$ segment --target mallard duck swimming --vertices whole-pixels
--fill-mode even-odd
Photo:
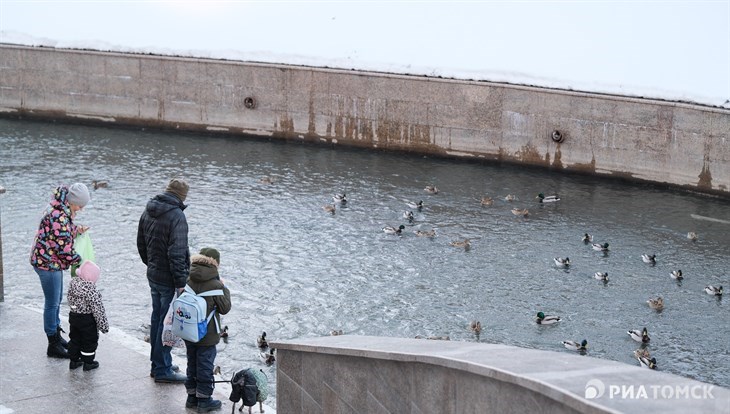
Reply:
[[[401,225],[397,228],[396,228],[392,226],[386,226],[381,230],[387,234],[391,234],[400,235],[405,227],[404,225]]]
[[[268,343],[266,339],[266,333],[264,330],[261,335],[257,337],[257,346],[262,349],[268,348]]]
[[[510,211],[516,216],[522,216],[524,217],[529,215],[529,213],[528,209],[522,209],[514,208]]]
[[[540,193],[535,197],[538,198],[540,203],[545,203],[561,201],[558,195],[545,196],[543,193]]]
[[[422,200],[417,203],[413,202],[406,202],[406,203],[408,207],[416,209],[421,210],[423,206],[423,202]]]
[[[642,259],[644,263],[652,264],[652,265],[656,264],[656,255],[642,254]]]
[[[469,239],[465,239],[462,241],[454,241],[450,242],[450,245],[454,247],[464,248],[468,248],[470,247],[470,243]]]
[[[327,204],[322,207],[324,211],[329,212],[327,213],[335,214],[336,210],[335,204]]]
[[[605,243],[601,244],[597,243],[593,243],[592,246],[593,250],[600,251],[604,251],[602,252],[608,251],[609,243]]]
[[[92,186],[94,190],[96,190],[102,188],[108,188],[108,182],[106,181],[93,180],[92,182]]]
[[[260,351],[259,356],[262,362],[268,366],[269,366],[275,363],[276,358],[275,357],[275,349],[271,348],[268,353],[266,352],[261,352]]]
[[[424,191],[431,194],[437,194],[439,193],[439,189],[437,187],[429,185],[424,188]]]
[[[478,334],[481,332],[482,328],[481,322],[477,320],[475,320],[470,322],[470,328],[474,333]]]
[[[347,203],[347,201],[346,194],[344,193],[342,194],[334,194],[332,198],[335,203],[343,203],[341,204]]]
[[[434,229],[427,231],[417,230],[413,232],[419,237],[435,237],[436,234]]]
[[[220,337],[223,338],[227,338],[229,336],[228,331],[228,327],[226,324],[222,330],[220,334]]]
[[[693,232],[688,232],[687,234],[687,238],[692,241],[696,241],[698,238],[698,237],[697,233]]]
[[[579,343],[575,341],[570,340],[562,341],[562,344],[568,349],[578,351],[585,351],[588,343],[586,339],[584,339]]]
[[[707,294],[717,296],[722,296],[723,292],[723,286],[715,287],[711,285],[704,287],[704,290]]]
[[[403,218],[409,221],[410,222],[412,222],[414,218],[413,212],[411,211],[405,211],[403,214]]]
[[[558,322],[562,319],[558,316],[552,316],[546,315],[542,312],[538,312],[536,320],[537,324],[546,325],[553,324]]]
[[[334,330],[330,331],[330,335],[332,336],[336,336],[343,335],[343,330],[339,329],[341,330]]]
[[[650,358],[640,356],[637,358],[639,362],[641,367],[652,369],[656,369],[657,365],[657,361],[654,357]]]
[[[637,359],[641,357],[646,358],[647,360],[651,358],[650,351],[646,348],[639,348],[634,351],[634,355]]]
[[[670,274],[670,275],[672,279],[681,280],[683,279],[683,274],[681,270],[673,270]]]
[[[593,236],[587,233],[586,232],[582,238],[582,241],[587,244],[590,243],[592,243],[593,239]]]
[[[556,257],[554,260],[555,264],[560,267],[569,267],[570,265],[570,261],[568,257],[564,258]]]
[[[493,205],[493,200],[491,197],[483,196],[481,199],[480,204],[483,206],[489,206]]]
[[[516,196],[512,194],[509,194],[505,196],[504,200],[510,202],[511,202],[516,200]]]
[[[662,310],[664,306],[663,298],[662,297],[658,297],[656,298],[650,298],[647,302],[652,309],[658,310]]]
[[[598,271],[600,272],[595,272],[594,277],[595,279],[600,280],[606,282],[608,282],[608,273],[606,272],[602,272]]]
[[[643,343],[647,343],[650,341],[650,337],[649,337],[647,328],[645,326],[640,332],[638,329],[630,330],[627,332],[630,337],[635,341]]]

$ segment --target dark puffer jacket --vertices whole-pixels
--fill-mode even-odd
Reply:
[[[219,289],[223,290],[224,295],[204,297],[207,303],[206,315],[210,313],[215,306],[217,311],[215,315],[208,324],[207,333],[205,337],[195,344],[201,346],[209,346],[218,344],[220,340],[220,335],[216,328],[216,322],[220,326],[220,314],[227,314],[231,308],[231,302],[229,289],[221,282],[215,260],[203,255],[197,254],[192,256],[192,262],[189,279],[187,283],[197,294],[207,291]]]
[[[186,207],[177,197],[170,193],[163,193],[153,198],[148,202],[139,222],[137,238],[137,245],[139,254],[143,262],[147,267],[147,276],[150,281],[176,288],[184,288],[190,267],[190,255],[188,247],[188,225],[183,211]]]

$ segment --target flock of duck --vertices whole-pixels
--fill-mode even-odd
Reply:
[[[649,350],[646,348],[650,341],[648,331],[646,327],[640,330],[636,329],[628,330],[627,335],[642,346],[634,351],[634,356],[638,361],[640,366],[651,369],[657,369],[657,359],[651,356]],[[333,203],[324,205],[323,209],[329,213],[335,214],[337,204],[345,205],[348,201],[345,193],[332,195]],[[588,341],[584,339],[581,341],[565,340],[561,342],[565,348],[583,353],[587,351]],[[609,243],[594,243],[592,235],[585,233],[582,238],[583,243],[591,246],[594,251],[609,252]],[[536,314],[536,323],[540,325],[551,325],[561,321],[561,316],[547,315],[541,311]],[[554,203],[561,200],[558,195],[546,195],[540,192],[535,198],[541,203]],[[647,302],[650,308],[660,311],[664,308],[664,302],[662,297],[648,298]],[[382,228],[383,233],[394,235],[401,235],[405,228],[402,224],[397,227],[388,225]],[[721,297],[723,293],[723,286],[708,285],[703,290],[709,295]],[[570,265],[569,257],[555,257],[553,260],[556,266],[567,269]],[[642,254],[642,261],[652,266],[656,265],[656,254]],[[451,246],[469,249],[470,245],[469,239],[449,242]],[[481,321],[474,320],[469,324],[469,329],[478,335],[482,329]],[[420,237],[435,237],[435,230],[414,230],[415,234]],[[512,208],[511,212],[516,216],[526,217],[530,214],[528,209]],[[405,202],[408,207],[415,210],[421,211],[424,205],[422,200],[418,202]],[[608,272],[599,271],[594,274],[595,279],[608,283]],[[678,281],[683,279],[682,271],[678,269],[670,271],[670,277]],[[491,206],[494,202],[493,198],[485,196],[480,199],[481,206]],[[413,211],[408,210],[403,213],[403,218],[409,222],[413,222]],[[434,186],[427,186],[423,190],[430,194],[438,194],[439,190]],[[697,241],[698,235],[694,232],[688,232],[687,238],[692,241]],[[432,336],[424,339],[450,340],[449,336]],[[509,194],[503,199],[509,202],[517,200],[515,195]],[[332,335],[341,334],[341,330],[339,333],[329,333]],[[420,335],[415,338],[424,338]]]

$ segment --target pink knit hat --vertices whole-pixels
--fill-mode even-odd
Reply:
[[[89,281],[93,283],[97,283],[100,273],[100,268],[93,262],[89,260],[85,260],[81,265],[76,271],[76,275],[85,281]]]

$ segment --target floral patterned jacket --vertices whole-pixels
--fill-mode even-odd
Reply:
[[[73,277],[70,284],[67,296],[69,306],[72,313],[93,314],[95,320],[97,325],[97,329],[103,333],[108,333],[109,326],[100,292],[96,288],[95,283],[81,279],[80,277]]]
[[[74,251],[73,242],[77,232],[77,227],[73,224],[70,206],[66,199],[69,189],[65,186],[59,186],[54,190],[52,199],[49,206],[40,223],[31,253],[30,262],[33,267],[55,271],[68,269],[74,264],[80,263],[81,257]]]

